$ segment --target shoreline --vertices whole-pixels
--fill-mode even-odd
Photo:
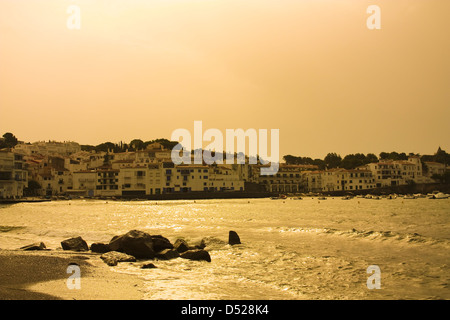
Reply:
[[[88,252],[60,251],[49,250],[37,251],[7,250],[0,250],[0,300],[142,300],[144,296],[143,285],[143,280],[136,275],[120,273],[108,266],[100,259],[100,255]],[[77,264],[80,268],[80,289],[69,289],[67,285],[69,277],[73,276],[73,273],[67,273],[67,269],[70,264]]]
[[[307,192],[293,192],[246,191],[208,192],[203,191],[183,192],[156,194],[149,195],[147,194],[135,194],[102,196],[94,196],[90,197],[86,196],[69,195],[53,196],[48,198],[40,196],[30,197],[24,197],[16,199],[0,199],[0,204],[32,203],[47,202],[62,200],[77,200],[81,199],[90,200],[106,200],[129,201],[159,201],[182,200],[214,200],[237,199],[258,199],[276,197],[281,195],[313,197],[318,196],[333,196],[338,197],[350,195],[368,195],[368,194],[380,196],[392,194],[398,194],[403,195],[420,193],[425,195],[437,190],[444,193],[450,193],[450,185],[434,183],[435,184],[420,184],[396,186],[359,190],[333,191]]]

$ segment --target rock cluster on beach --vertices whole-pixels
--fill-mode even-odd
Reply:
[[[200,261],[204,261],[211,262],[211,257],[208,251],[205,250],[206,246],[206,241],[211,241],[207,238],[202,239],[199,243],[193,246],[189,244],[186,240],[179,238],[173,244],[166,238],[161,235],[151,235],[145,232],[137,230],[132,230],[124,234],[113,237],[109,243],[92,243],[90,248],[85,240],[80,236],[67,239],[61,242],[62,249],[79,252],[86,252],[90,250],[91,252],[101,254],[100,258],[109,266],[115,266],[120,262],[135,262],[138,260],[168,260],[178,258]],[[22,250],[48,250],[43,242],[28,245],[20,248]],[[229,231],[228,245],[232,245],[241,244],[240,239],[235,231]],[[140,266],[143,268],[157,268],[153,263],[147,263]],[[223,244],[226,244],[220,240],[215,239]]]
[[[93,248],[91,245],[91,251],[96,252],[98,249],[103,255],[101,256],[104,261],[110,265],[116,265],[108,257],[112,252],[122,253],[137,259],[151,259],[168,260],[180,257],[182,258],[194,260],[212,262],[209,253],[202,247],[190,247],[185,240],[179,239],[175,242],[175,246],[166,238],[160,235],[151,235],[145,232],[137,230],[132,230],[125,234],[113,237],[109,243],[104,245],[96,244]],[[116,259],[116,261],[121,262],[120,258]],[[109,252],[103,253],[106,249]]]

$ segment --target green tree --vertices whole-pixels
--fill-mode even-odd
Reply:
[[[140,139],[135,139],[133,140],[129,143],[129,144],[132,149],[136,150],[140,150],[145,148],[144,142]]]
[[[328,168],[336,168],[340,166],[342,161],[342,160],[341,156],[336,154],[337,153],[328,153],[326,157],[324,159],[325,166]]]
[[[373,163],[378,162],[378,158],[375,154],[371,153],[369,153],[368,155],[367,153],[366,160],[366,164],[371,163]]]
[[[4,140],[3,143],[4,144],[0,147],[5,148],[13,148],[18,144],[18,140],[12,133],[8,132],[3,135]]]
[[[443,184],[450,184],[450,171],[447,171],[443,174],[433,174],[431,178],[438,181]]]
[[[105,142],[100,144],[95,147],[95,149],[98,153],[99,151],[108,152],[110,150],[115,150],[116,146],[114,143],[110,142]]]

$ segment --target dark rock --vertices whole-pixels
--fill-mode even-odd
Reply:
[[[105,253],[111,251],[111,250],[107,244],[101,243],[92,243],[90,249],[91,251],[97,253]]]
[[[174,248],[180,253],[182,253],[189,250],[190,248],[187,242],[183,239],[177,239],[174,244]]]
[[[46,248],[45,244],[42,242],[38,243],[34,243],[20,248],[20,250],[28,251],[37,250],[45,250]]]
[[[135,262],[136,260],[135,256],[128,255],[124,253],[115,251],[111,251],[106,253],[102,254],[100,258],[108,265],[111,266],[115,266],[120,262]]]
[[[145,269],[158,268],[152,263],[145,263],[147,264],[143,264],[141,267],[141,269]]]
[[[133,256],[139,259],[153,259],[155,255],[152,236],[147,233],[140,231],[136,230],[132,230],[127,233],[120,236],[116,236],[112,239],[108,245],[111,251],[115,251],[122,252]]]
[[[168,260],[180,257],[180,253],[177,250],[173,249],[166,249],[162,251],[157,253],[155,257],[162,260]]]
[[[180,257],[186,259],[201,261],[203,260],[209,262],[211,262],[211,258],[208,252],[204,250],[200,249],[195,249],[197,250],[189,250],[180,254]]]
[[[76,237],[68,239],[62,241],[61,244],[63,250],[82,251],[88,251],[89,249],[87,243],[80,237]]]
[[[159,252],[164,250],[167,249],[173,249],[174,247],[167,238],[164,237],[160,235],[152,235],[151,238],[153,242],[153,249],[155,252]]]
[[[110,241],[108,245],[108,246],[111,251],[115,251],[120,252],[123,250],[122,245],[122,239],[124,236],[125,235],[121,235],[119,236],[114,236]]]
[[[235,231],[229,231],[229,237],[228,244],[233,245],[237,244],[241,244],[240,239],[238,235]]]

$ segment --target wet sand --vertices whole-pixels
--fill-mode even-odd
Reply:
[[[61,251],[38,251],[0,250],[0,300],[132,300],[139,300],[143,299],[142,280],[133,275],[116,272],[102,261],[98,254]],[[80,268],[80,288],[69,289],[67,285],[68,279],[74,274],[66,272],[69,264],[77,264]]]

